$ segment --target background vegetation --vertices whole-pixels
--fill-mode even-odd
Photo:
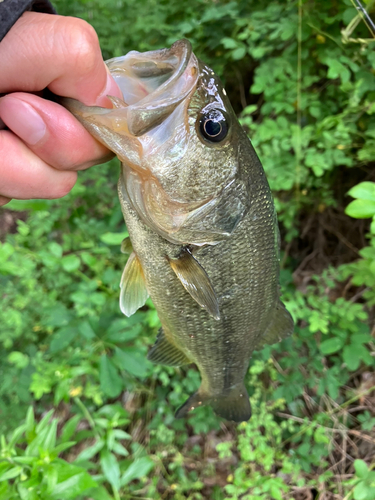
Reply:
[[[363,21],[356,26],[356,12],[350,0],[277,0],[266,2],[254,0],[142,0],[57,0],[58,13],[83,17],[97,29],[105,59],[135,49],[141,51],[168,46],[182,36],[190,39],[196,53],[222,75],[226,89],[262,161],[275,196],[283,239],[281,282],[284,299],[297,324],[293,337],[254,354],[247,378],[254,414],[250,421],[236,426],[216,418],[210,408],[198,408],[185,420],[174,420],[174,411],[199,385],[199,375],[194,367],[178,369],[150,365],[145,357],[158,329],[158,319],[151,303],[127,320],[118,310],[119,282],[126,258],[118,248],[126,232],[116,194],[117,160],[82,173],[73,192],[62,200],[13,202],[0,213],[0,500],[131,499],[221,500],[226,499],[371,500],[375,499],[375,376],[374,372],[375,238],[375,195],[374,172],[375,134],[375,46]]]

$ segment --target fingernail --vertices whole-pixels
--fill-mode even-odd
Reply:
[[[37,144],[44,136],[46,132],[46,125],[41,117],[32,106],[19,99],[8,96],[1,100],[0,111],[2,120],[11,131],[12,131],[25,142],[31,145]]]
[[[122,100],[123,96],[122,93],[109,71],[107,67],[107,79],[105,88],[96,101],[96,105],[105,107],[112,108],[112,104],[106,96],[108,95],[118,97]]]

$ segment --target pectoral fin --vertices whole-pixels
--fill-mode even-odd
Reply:
[[[131,244],[130,237],[127,237],[122,241],[121,246],[121,253],[130,255],[133,251],[132,242]]]
[[[169,261],[172,268],[186,290],[200,306],[207,310],[207,312],[217,320],[220,320],[220,314],[218,301],[214,289],[206,272],[187,249],[182,256],[177,259],[170,259]]]
[[[290,314],[285,307],[283,303],[279,301],[275,309],[274,313],[273,318],[267,329],[265,333],[256,346],[256,349],[260,349],[267,344],[271,345],[280,341],[288,336],[292,334],[294,326],[293,320]]]
[[[136,254],[134,252],[130,255],[123,272],[120,284],[121,291],[120,294],[120,310],[128,317],[135,313],[138,309],[144,305],[149,295],[145,285],[141,264]]]
[[[162,328],[159,331],[156,342],[148,354],[147,358],[153,363],[171,366],[179,366],[185,364],[191,363],[184,353],[171,343],[167,339]]]

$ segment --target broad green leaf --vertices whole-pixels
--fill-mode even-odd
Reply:
[[[114,454],[112,454],[108,449],[103,449],[100,454],[100,463],[104,474],[109,483],[117,490],[121,489],[120,488],[120,470],[119,465],[116,458]]]
[[[122,439],[124,440],[131,439],[131,435],[121,429],[114,429],[113,432],[114,436],[118,439]]]
[[[136,376],[142,378],[146,376],[150,365],[146,358],[135,352],[134,349],[124,350],[116,347],[114,357],[117,365],[123,369]]]
[[[77,329],[73,327],[68,326],[61,329],[54,333],[50,345],[50,352],[55,353],[59,352],[66,348],[77,336]]]
[[[371,182],[363,182],[355,186],[348,191],[348,194],[354,198],[356,198],[366,200],[375,201],[375,183]]]
[[[372,359],[370,354],[368,350],[364,345],[360,344],[350,344],[349,346],[345,346],[343,353],[343,360],[347,365],[348,369],[353,371],[358,369],[362,361],[368,364],[372,364]]]
[[[369,472],[368,466],[364,460],[363,460],[358,459],[354,461],[354,464],[355,472],[358,478],[364,479],[366,478]]]
[[[25,432],[27,427],[25,422],[25,424],[22,425],[14,430],[10,439],[9,444],[9,448],[13,448],[20,438]]]
[[[108,232],[106,233],[105,233],[100,236],[100,240],[104,243],[108,245],[121,245],[122,241],[130,235],[126,232],[120,233],[116,233]]]
[[[26,367],[29,363],[29,357],[23,353],[18,351],[12,351],[8,356],[8,362],[14,365],[19,369],[22,369]]]
[[[56,446],[52,451],[57,457],[60,454],[64,451],[70,448],[76,444],[76,441],[67,441]]]
[[[76,462],[85,461],[89,460],[95,456],[104,446],[105,442],[101,439],[95,443],[91,446],[86,448],[80,453],[76,459]]]
[[[123,456],[128,456],[129,454],[129,453],[124,446],[120,443],[115,441],[112,446],[112,451],[117,454]]]
[[[351,202],[345,209],[345,213],[351,217],[356,218],[369,218],[375,216],[375,201],[366,200],[358,199]]]
[[[61,258],[63,254],[63,249],[61,245],[55,242],[51,242],[50,244],[49,242],[48,248],[51,254],[58,258]]]
[[[319,347],[320,350],[323,354],[328,355],[334,353],[338,351],[342,348],[344,342],[342,338],[336,337],[335,337],[322,341]]]
[[[55,487],[58,481],[58,472],[54,466],[54,464],[52,464],[44,475],[44,479],[46,480],[47,484],[47,491],[50,495],[55,489]]]
[[[100,385],[103,392],[109,397],[114,398],[118,396],[121,392],[123,385],[121,377],[119,376],[117,368],[115,367],[110,359],[107,355],[102,355],[100,359],[99,373]]]
[[[79,331],[81,335],[87,339],[91,339],[95,337],[97,335],[88,321],[84,321],[82,322],[81,322],[78,328]]]
[[[82,416],[78,414],[78,415],[73,416],[71,419],[66,422],[62,430],[61,435],[59,439],[60,442],[63,443],[70,440],[74,433],[80,420],[82,419]]]
[[[49,410],[39,423],[37,424],[36,429],[36,434],[38,434],[45,430],[50,423],[51,417],[53,415],[54,411],[54,409]]]
[[[75,499],[89,489],[98,486],[96,482],[86,471],[82,471],[75,474],[70,477],[62,482],[60,482],[54,487],[54,491],[50,495],[50,500],[64,500]]]
[[[11,468],[1,474],[0,475],[0,482],[5,481],[16,478],[18,476],[19,476],[22,471],[22,467],[18,466],[16,467]]]
[[[370,496],[370,489],[368,485],[365,482],[361,481],[360,483],[356,485],[353,491],[353,496],[354,500],[373,500],[374,496]]]
[[[238,42],[232,38],[224,37],[221,41],[221,42],[225,48],[230,49],[234,49],[238,46]]]
[[[231,54],[231,55],[234,60],[238,60],[241,59],[245,56],[246,52],[246,48],[243,46],[236,48]]]
[[[73,254],[72,254],[64,256],[61,260],[61,263],[64,270],[68,272],[72,272],[76,270],[80,267],[81,262],[79,258],[75,255]]]
[[[55,446],[56,442],[56,438],[58,421],[57,419],[53,419],[49,427],[48,426],[48,431],[46,434],[46,436],[42,445],[44,449],[51,451]]]
[[[113,497],[108,493],[107,489],[103,486],[98,486],[100,487],[90,490],[89,489],[86,493],[87,498],[89,498],[93,500],[113,500]]]
[[[134,479],[138,479],[146,476],[153,468],[155,464],[149,457],[144,457],[137,459],[132,463],[130,465],[122,476],[121,479],[121,486],[125,486]]]

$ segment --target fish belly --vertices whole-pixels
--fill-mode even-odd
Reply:
[[[126,221],[133,247],[141,263],[148,291],[160,318],[167,340],[184,353],[189,360],[197,364],[202,377],[202,390],[211,394],[219,394],[242,382],[252,353],[272,319],[272,312],[278,300],[278,251],[275,236],[275,219],[273,215],[273,205],[269,192],[266,188],[264,193],[259,193],[259,202],[252,205],[257,208],[249,211],[229,239],[216,245],[200,247],[194,252],[194,256],[208,274],[218,299],[220,310],[220,319],[216,320],[194,300],[185,289],[170,266],[168,258],[177,257],[181,251],[181,246],[171,244],[144,225],[127,201],[121,200]]]

